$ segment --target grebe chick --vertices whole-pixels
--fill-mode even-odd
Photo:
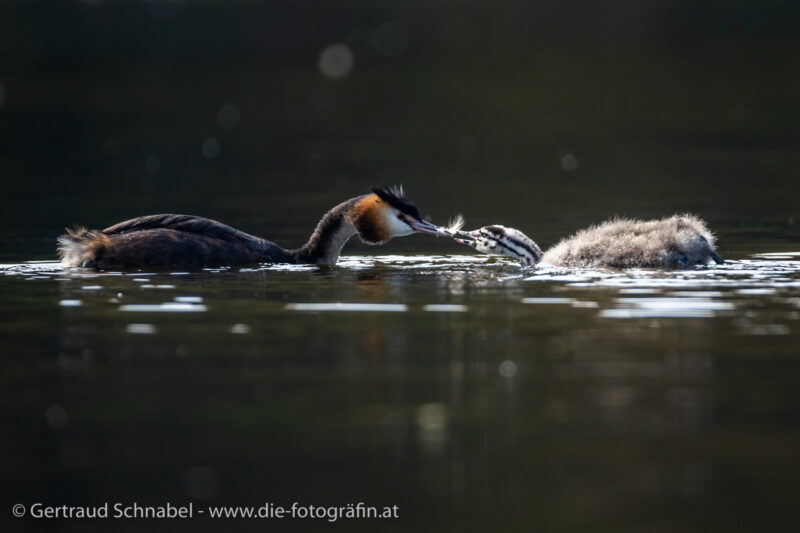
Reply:
[[[152,215],[131,219],[102,230],[70,229],[58,239],[58,252],[64,267],[81,267],[101,269],[135,267],[188,268],[239,265],[261,263],[298,263],[332,265],[336,263],[343,247],[350,237],[357,234],[363,242],[375,245],[384,244],[394,237],[409,235],[415,232],[446,236],[442,229],[423,220],[416,205],[405,195],[401,187],[393,188],[374,188],[371,193],[348,200],[334,207],[324,215],[306,244],[298,249],[285,249],[270,241],[248,234],[216,221],[196,216],[171,214]]]
[[[523,265],[533,265],[540,262],[555,266],[577,267],[646,268],[687,268],[696,264],[725,263],[715,250],[715,239],[703,220],[691,215],[675,215],[664,219],[645,221],[617,218],[583,230],[563,240],[543,253],[536,243],[518,230],[501,226],[487,226],[471,232],[449,231],[458,241],[484,253],[504,255],[520,259]]]

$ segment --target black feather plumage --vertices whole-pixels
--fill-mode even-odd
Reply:
[[[394,187],[376,187],[372,189],[375,194],[391,206],[399,210],[403,213],[416,219],[422,221],[421,215],[416,205],[404,193],[402,186],[396,186]]]

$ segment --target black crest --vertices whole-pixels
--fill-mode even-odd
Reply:
[[[393,187],[378,187],[371,189],[375,194],[391,206],[399,210],[403,213],[416,219],[421,221],[422,218],[416,205],[405,194],[401,186]]]

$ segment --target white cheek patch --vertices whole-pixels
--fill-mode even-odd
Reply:
[[[398,218],[396,211],[390,209],[385,211],[384,218],[385,216],[385,222],[391,237],[405,236],[414,233],[414,230],[407,224]]]

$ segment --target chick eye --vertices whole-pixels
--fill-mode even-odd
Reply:
[[[405,215],[401,213],[398,213],[397,216],[397,218],[401,220],[405,220]]]

